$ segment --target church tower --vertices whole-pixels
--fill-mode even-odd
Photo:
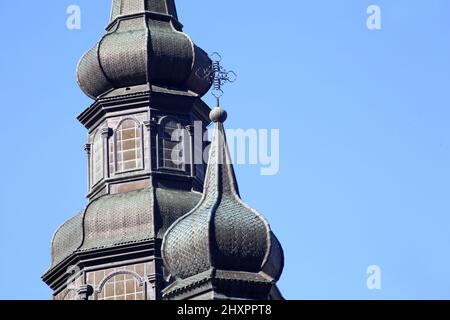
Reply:
[[[95,102],[77,117],[88,131],[86,150],[88,169],[88,203],[84,210],[67,221],[55,232],[51,245],[52,263],[42,278],[53,291],[55,300],[73,299],[94,300],[224,299],[282,299],[275,284],[281,274],[284,252],[264,219],[240,200],[231,164],[222,165],[217,157],[221,154],[228,160],[227,147],[215,140],[211,146],[211,164],[207,167],[202,155],[209,145],[202,139],[212,119],[216,124],[216,138],[223,133],[224,110],[220,109],[211,110],[200,98],[210,90],[213,78],[204,74],[212,68],[212,60],[183,31],[177,15],[174,0],[113,0],[110,21],[105,34],[96,45],[81,58],[77,70],[78,85]],[[211,243],[206,247],[195,247],[196,243]],[[206,218],[197,224],[196,216]],[[243,227],[250,236],[242,235]],[[207,223],[214,216],[215,224]],[[191,247],[181,239],[191,242]],[[195,232],[203,237],[192,236]]]

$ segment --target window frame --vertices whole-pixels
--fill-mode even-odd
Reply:
[[[132,271],[126,270],[119,270],[110,273],[103,278],[94,290],[93,300],[105,300],[109,297],[103,297],[103,299],[99,299],[99,297],[106,288],[107,284],[116,277],[122,275],[126,276],[128,275],[135,279],[136,290],[139,286],[142,290],[143,300],[147,300],[148,289],[146,283],[141,276],[137,273]],[[128,295],[125,290],[124,297]],[[133,294],[137,295],[139,293],[136,291]],[[117,295],[114,295],[113,298],[114,301]],[[123,280],[125,285],[127,280]]]
[[[144,132],[142,124],[138,120],[134,118],[123,118],[119,123],[114,131],[113,137],[113,142],[112,144],[114,149],[112,153],[114,158],[113,161],[114,175],[117,175],[127,173],[144,170],[145,163],[144,144]],[[140,159],[140,165],[136,166],[137,167],[131,169],[119,170],[118,151],[117,144],[118,146],[118,132],[125,121],[132,121],[136,124],[135,129],[139,132],[140,150],[140,157],[136,157],[136,162]],[[138,150],[138,148],[135,149]]]
[[[169,122],[173,122],[177,124],[178,129],[184,129],[182,120],[175,117],[169,116],[165,116],[160,119],[158,127],[158,135],[157,139],[158,143],[157,153],[158,162],[157,160],[159,170],[163,170],[169,172],[173,172],[186,174],[187,170],[186,147],[189,148],[190,144],[189,139],[184,138],[183,153],[184,160],[180,167],[181,168],[169,167],[165,166],[164,144],[166,140],[165,135],[166,126]]]
[[[91,162],[91,189],[93,189],[105,178],[104,161],[105,163],[104,155],[105,151],[104,148],[105,148],[102,134],[101,133],[101,129],[103,128],[100,128],[94,133],[92,141]],[[96,181],[96,142],[100,140],[101,150],[100,148],[101,154],[101,172],[98,179]]]

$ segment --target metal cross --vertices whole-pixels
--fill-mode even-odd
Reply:
[[[220,99],[224,93],[222,87],[227,83],[232,83],[236,81],[237,77],[236,73],[233,71],[229,71],[225,70],[221,63],[222,58],[220,54],[215,52],[209,56],[212,61],[211,66],[205,70],[203,70],[203,78],[207,78],[211,80],[212,84],[212,95],[216,98],[218,108],[220,105]]]

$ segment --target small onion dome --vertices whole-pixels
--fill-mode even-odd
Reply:
[[[189,91],[199,96],[203,96],[211,86],[211,79],[204,75],[211,65],[211,61],[206,53],[194,44],[190,37],[182,31],[182,26],[177,19],[174,0],[114,0],[111,20],[106,33],[94,48],[88,51],[81,59],[78,65],[77,72],[78,84],[85,94],[94,99],[112,90],[146,84],[183,91]]]
[[[217,108],[212,111],[210,116],[212,121],[216,122],[214,138],[211,145],[209,163],[205,179],[204,192],[202,199],[196,207],[190,212],[176,221],[166,233],[163,240],[162,253],[165,265],[173,277],[182,280],[212,269],[218,270],[257,273],[263,272],[274,281],[278,280],[282,272],[284,258],[281,246],[273,234],[267,221],[257,212],[242,201],[239,195],[238,188],[226,141],[222,122],[226,120],[226,113],[223,109]]]

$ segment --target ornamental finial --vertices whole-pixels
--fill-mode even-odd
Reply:
[[[211,80],[213,91],[212,89],[212,94],[216,99],[217,103],[217,107],[220,107],[220,99],[224,94],[223,90],[223,86],[227,83],[231,83],[235,82],[237,78],[237,74],[233,71],[229,71],[224,68],[221,64],[222,58],[220,54],[215,52],[209,56],[212,62],[211,66],[207,69],[203,71],[203,78]]]
[[[226,111],[223,108],[219,107],[215,107],[210,113],[210,120],[215,123],[224,123],[226,120],[228,116]]]

